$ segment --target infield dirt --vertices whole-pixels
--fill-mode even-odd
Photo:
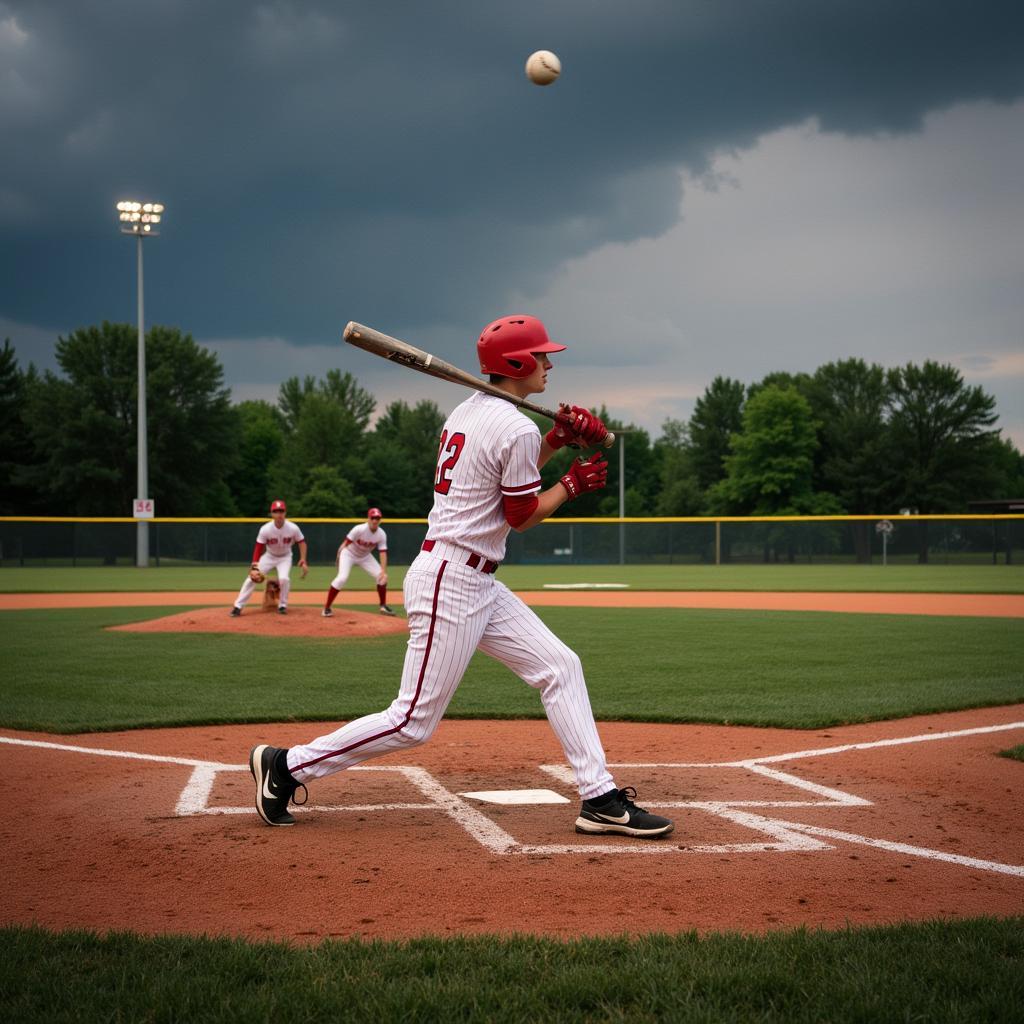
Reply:
[[[577,797],[559,766],[564,757],[546,721],[445,721],[429,744],[314,783],[294,828],[271,829],[256,816],[246,754],[253,744],[295,745],[334,727],[334,722],[147,730],[71,736],[2,731],[6,783],[17,798],[0,826],[6,858],[3,921],[52,927],[240,935],[314,942],[331,935],[394,938],[465,933],[593,935],[815,927],[1024,913],[1024,764],[997,754],[1024,741],[1024,707],[1019,705],[806,732],[713,726],[598,723],[618,784],[636,786],[641,804],[674,817],[677,831],[663,841],[576,836]],[[274,633],[350,636],[360,624],[376,632],[404,632],[405,620],[343,609],[323,620],[317,607],[294,608],[286,618],[249,609],[239,620],[226,615],[234,594],[7,595],[0,608],[208,604],[219,606],[161,617],[132,628]],[[956,615],[1024,616],[1024,598],[977,595],[559,594],[529,603],[739,607]],[[555,803],[492,803],[468,793],[542,790]]]
[[[674,835],[656,842],[576,836],[573,827],[578,805],[571,786],[540,766],[562,764],[561,750],[545,721],[444,721],[430,744],[315,783],[294,827],[270,829],[256,816],[246,754],[254,743],[295,744],[331,727],[314,723],[168,729],[72,736],[4,732],[5,780],[19,799],[0,827],[6,857],[3,920],[51,927],[242,935],[313,942],[327,936],[401,937],[466,933],[527,933],[561,936],[726,930],[756,932],[797,925],[835,927],[931,918],[1024,914],[1024,764],[995,755],[1024,738],[1024,709],[1017,706],[809,732],[711,726],[599,724],[611,763],[620,784],[637,786],[641,805],[664,809],[678,822]],[[471,791],[548,790],[566,803],[498,805],[463,795]],[[789,755],[753,771],[721,763]],[[510,836],[515,844],[496,853],[494,835]]]
[[[113,631],[195,633],[225,633],[279,637],[307,637],[338,640],[407,633],[406,619],[373,613],[336,608],[332,617],[324,618],[319,607],[290,607],[287,615],[263,611],[259,608],[246,609],[240,617],[232,617],[222,608],[203,608],[109,628]]]

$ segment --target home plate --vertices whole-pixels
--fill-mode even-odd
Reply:
[[[510,805],[533,804],[562,804],[571,802],[565,797],[548,789],[523,789],[521,790],[485,791],[460,793],[461,796],[488,803]]]

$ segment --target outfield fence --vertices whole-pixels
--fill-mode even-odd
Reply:
[[[553,518],[523,534],[509,533],[506,564],[745,564],[764,563],[825,564],[861,563],[1014,564],[1024,563],[1024,514],[815,517],[631,518]],[[133,518],[0,517],[0,567],[135,565],[138,524]],[[249,563],[261,519],[201,519],[159,518],[148,521],[150,565],[216,565]],[[298,519],[308,543],[311,564],[331,564],[348,529],[362,519]],[[395,519],[385,521],[391,564],[408,565],[415,556],[426,533],[426,519]]]

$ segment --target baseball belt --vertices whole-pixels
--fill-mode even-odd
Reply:
[[[472,568],[487,574],[491,574],[495,573],[500,563],[485,558],[478,554],[470,552],[466,552],[465,564]],[[430,552],[436,547],[437,541],[428,539],[422,543],[421,550]]]

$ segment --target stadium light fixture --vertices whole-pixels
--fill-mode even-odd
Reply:
[[[165,208],[163,204],[157,203],[142,203],[131,200],[125,200],[117,203],[122,233],[144,236],[151,236],[159,234],[159,228]]]
[[[165,208],[162,203],[121,200],[116,205],[122,234],[134,235],[137,239],[138,378],[137,447],[137,490],[133,510],[137,523],[136,566],[147,567],[149,563],[148,519],[154,515],[154,506],[148,494],[148,456],[146,390],[146,370],[144,328],[143,239],[158,235]]]

